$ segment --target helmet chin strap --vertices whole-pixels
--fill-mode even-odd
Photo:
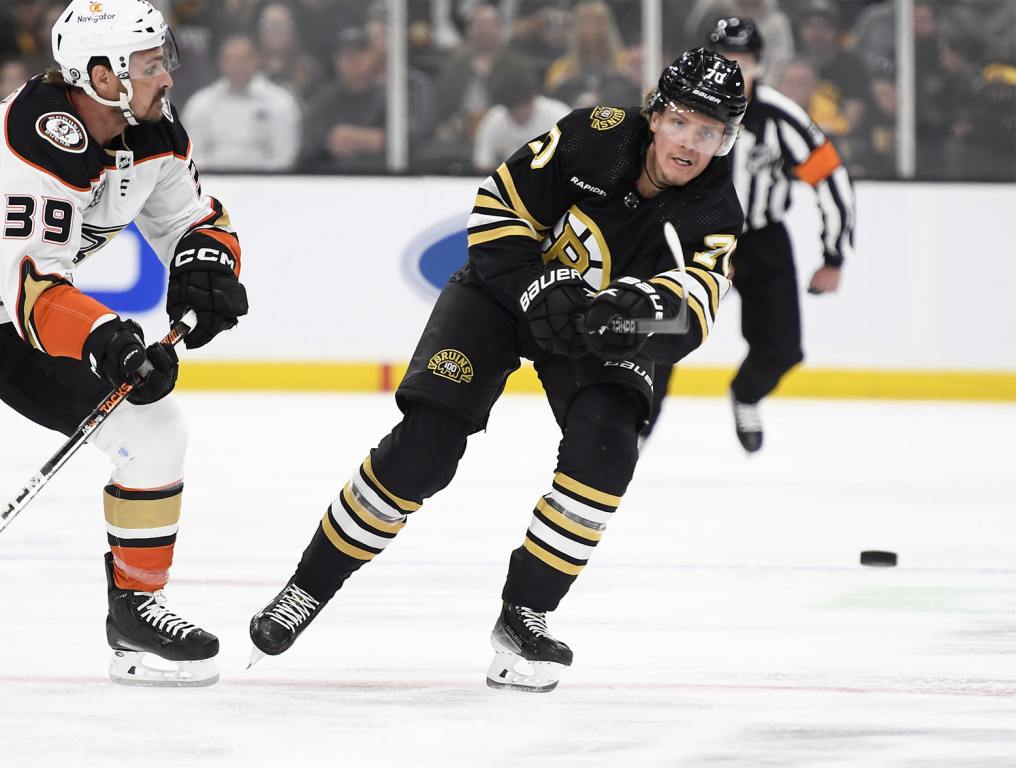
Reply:
[[[100,97],[95,91],[90,82],[85,82],[81,86],[85,93],[94,100],[103,105],[118,108],[126,121],[130,126],[135,126],[140,125],[129,105],[133,92],[131,81],[127,78],[119,81],[125,86],[125,91],[120,93],[119,101],[113,101]]]

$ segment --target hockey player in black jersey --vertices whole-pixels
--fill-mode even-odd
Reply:
[[[53,51],[58,67],[33,78],[0,103],[4,140],[0,145],[0,202],[4,207],[0,248],[0,400],[37,424],[69,435],[114,388],[151,370],[87,442],[107,454],[114,468],[102,495],[109,551],[105,555],[108,611],[105,631],[113,653],[109,671],[114,682],[143,685],[209,685],[217,679],[218,638],[169,610],[163,589],[169,578],[182,502],[187,433],[184,415],[171,397],[179,365],[173,346],[145,343],[140,326],[73,287],[74,266],[94,256],[133,220],[170,272],[166,310],[174,323],[192,308],[199,322],[184,339],[187,347],[201,347],[247,312],[246,293],[239,279],[241,248],[221,202],[201,193],[188,137],[166,97],[177,61],[172,35],[161,13],[145,0],[74,1],[61,11],[52,31]],[[148,654],[173,663],[146,664]]]
[[[404,417],[365,460],[326,511],[289,584],[251,620],[252,658],[285,652],[350,575],[384,549],[424,501],[450,483],[470,435],[484,429],[490,411],[522,357],[532,359],[562,433],[554,476],[536,505],[522,545],[511,554],[499,613],[491,638],[496,653],[486,676],[490,687],[540,691],[552,690],[573,652],[550,634],[546,621],[581,572],[622,500],[637,461],[637,437],[650,412],[655,361],[677,362],[705,341],[729,284],[727,274],[743,221],[727,158],[746,104],[738,67],[717,54],[696,49],[666,68],[643,108],[599,107],[575,111],[508,158],[479,188],[468,224],[468,261],[442,291],[395,397]],[[683,335],[648,336],[631,329],[631,318],[675,318],[683,300],[690,309],[690,330]],[[680,270],[663,236],[666,222],[672,222],[683,241],[688,270]]]
[[[735,184],[745,212],[745,231],[741,236],[732,280],[741,298],[742,332],[750,350],[730,385],[736,436],[749,454],[760,450],[764,438],[758,403],[776,387],[784,375],[803,359],[797,277],[790,239],[782,220],[791,203],[791,182],[801,180],[813,187],[822,221],[822,251],[824,264],[815,271],[807,288],[811,295],[837,291],[843,262],[851,255],[853,245],[854,203],[851,183],[834,147],[798,105],[771,87],[755,82],[762,73],[764,50],[763,38],[751,20],[735,18],[719,20],[706,46],[737,62],[742,70],[749,102],[734,155]],[[658,369],[653,414],[643,438],[647,438],[659,415],[673,368],[663,365]]]

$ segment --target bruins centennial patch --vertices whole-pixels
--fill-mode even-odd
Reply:
[[[465,355],[457,350],[451,349],[444,349],[432,356],[428,363],[428,368],[436,375],[457,383],[469,383],[473,377],[473,368],[471,363]]]
[[[41,116],[36,123],[36,130],[40,136],[59,148],[72,153],[81,153],[85,151],[88,141],[88,135],[82,124],[70,114],[62,112],[50,112]]]
[[[623,120],[625,116],[624,110],[612,107],[596,106],[591,113],[591,125],[594,130],[604,131],[613,128],[620,124]]]

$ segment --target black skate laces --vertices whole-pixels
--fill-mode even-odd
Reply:
[[[283,592],[276,605],[267,611],[265,615],[288,629],[293,631],[311,616],[321,603],[317,600],[294,584],[289,584]]]
[[[134,596],[144,596],[148,598],[137,607],[141,618],[159,631],[172,636],[178,634],[181,639],[186,638],[188,634],[198,628],[193,624],[184,620],[165,607],[166,597],[162,589],[153,593],[143,592],[134,592]]]
[[[546,613],[537,611],[521,606],[516,606],[515,608],[526,629],[536,635],[553,639],[549,632],[546,622]]]

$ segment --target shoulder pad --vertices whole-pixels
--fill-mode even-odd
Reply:
[[[4,121],[4,131],[7,148],[21,161],[54,178],[63,184],[79,191],[89,191],[93,182],[99,179],[103,170],[105,153],[88,134],[82,121],[74,111],[64,88],[43,83],[40,76],[28,82],[7,109]]]
[[[648,124],[636,108],[623,109],[616,107],[597,106],[593,108],[584,108],[573,111],[559,122],[561,137],[558,151],[568,159],[575,171],[593,175],[609,184],[608,180],[617,176],[628,163],[637,161],[643,145],[648,140]]]

